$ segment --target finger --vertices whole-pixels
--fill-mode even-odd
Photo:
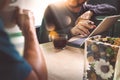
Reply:
[[[96,27],[93,21],[87,21],[88,27],[89,25],[91,29],[92,27],[92,29]]]
[[[79,33],[80,35],[79,30],[75,30],[74,33],[74,35],[79,35]]]
[[[87,24],[92,25],[94,25],[94,22],[92,21],[87,21]]]
[[[34,16],[33,13],[29,10],[23,10],[24,15],[28,16],[28,18],[33,18],[34,20]]]
[[[93,28],[92,25],[95,24],[91,21],[87,20],[82,20],[84,21],[79,22],[79,25],[81,25],[87,28],[88,29],[92,29]]]
[[[91,26],[92,29],[96,27],[93,21],[88,21],[88,25]]]
[[[72,30],[72,34],[75,35],[79,35],[81,33],[80,30],[76,27],[75,26]]]
[[[82,26],[79,26],[78,29],[82,31],[86,34],[89,34],[90,33],[89,30]]]
[[[25,14],[29,16],[30,16],[34,14],[29,10],[24,9],[23,12]]]
[[[23,9],[22,9],[18,7],[17,6],[17,10],[19,14],[23,14]]]
[[[80,31],[84,32],[84,34],[90,34],[89,30],[85,27],[78,24],[77,27],[79,30]]]
[[[80,35],[80,37],[87,37],[89,35],[85,34],[87,35]]]
[[[22,12],[23,13],[22,9],[21,9],[18,7],[16,7],[15,14],[15,20],[17,24],[19,24],[21,16]]]
[[[76,32],[75,30],[76,34],[76,35],[81,34],[81,35],[85,35],[86,34],[82,29],[76,28]]]
[[[28,14],[29,10],[23,9],[23,14]]]
[[[80,30],[79,29],[79,34],[84,35],[86,34],[84,31]]]

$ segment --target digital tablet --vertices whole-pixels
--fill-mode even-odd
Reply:
[[[86,39],[90,37],[101,33],[104,32],[114,24],[115,24],[120,17],[120,15],[114,15],[112,16],[108,16],[103,19],[103,21],[101,21],[97,27],[85,38],[80,38],[76,40],[68,42],[68,45],[70,45],[78,47],[84,46],[83,45]]]

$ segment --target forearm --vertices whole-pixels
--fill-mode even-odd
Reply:
[[[114,6],[106,4],[100,4],[96,5],[89,5],[85,6],[90,10],[93,11],[95,16],[100,15],[110,15],[117,14],[117,10]]]
[[[33,68],[33,72],[34,70],[35,72],[39,78],[39,80],[47,80],[47,74],[46,76],[47,72],[44,58],[41,51],[39,47],[39,43],[38,43],[35,31],[34,30],[36,29],[31,28],[33,29],[29,29],[28,28],[27,33],[24,34],[25,40],[24,52],[24,56],[25,58],[32,67]]]

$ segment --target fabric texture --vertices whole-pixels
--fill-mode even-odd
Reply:
[[[19,54],[16,50],[14,45],[10,42],[10,39],[8,35],[4,30],[4,29],[3,25],[4,26],[2,22],[2,20],[0,20],[0,80],[25,80],[25,79],[31,71],[32,70],[30,66]]]

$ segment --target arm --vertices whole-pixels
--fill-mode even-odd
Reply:
[[[27,10],[18,10],[17,21],[17,22],[19,26],[22,31],[23,34],[25,38],[24,57],[27,61],[32,67],[32,71],[26,80],[31,80],[35,79],[38,80],[36,79],[41,80],[47,80],[47,72],[44,58],[42,53],[39,47],[39,44],[37,39],[35,30],[34,25],[34,23],[33,16],[31,12]]]
[[[86,4],[88,5],[83,5],[83,10],[84,8],[83,14],[79,17],[78,18],[76,21],[76,25],[78,23],[80,19],[86,19],[90,20],[93,16],[97,16],[100,15],[98,16],[103,15],[112,15],[117,14],[117,9],[113,6],[106,4],[102,4],[94,5]]]
[[[87,35],[90,34],[89,30],[94,28],[95,25],[94,24],[92,28],[91,26],[93,25],[87,25],[87,20],[90,20],[93,16],[104,15],[110,15],[117,14],[117,9],[114,7],[110,5],[106,4],[91,5],[87,4],[88,5],[83,5],[83,11],[82,12],[83,14],[79,17],[78,18],[76,21],[76,26],[71,29],[71,34],[76,35],[81,34],[86,36],[87,33]],[[86,20],[83,20],[84,19]]]
[[[88,30],[94,29],[96,26],[93,24],[95,23],[87,19],[80,19],[80,20],[71,30],[71,34],[76,35],[81,35],[81,37],[85,37],[89,35],[90,33],[90,31]]]
[[[81,19],[90,20],[94,14],[93,11],[87,10],[89,11],[84,12],[81,16],[78,17],[75,23],[76,25]]]
[[[92,15],[96,16],[101,15],[113,15],[117,14],[117,9],[113,6],[108,4],[104,4],[92,5],[88,4],[83,6],[87,12],[88,10],[92,11],[94,14]]]

